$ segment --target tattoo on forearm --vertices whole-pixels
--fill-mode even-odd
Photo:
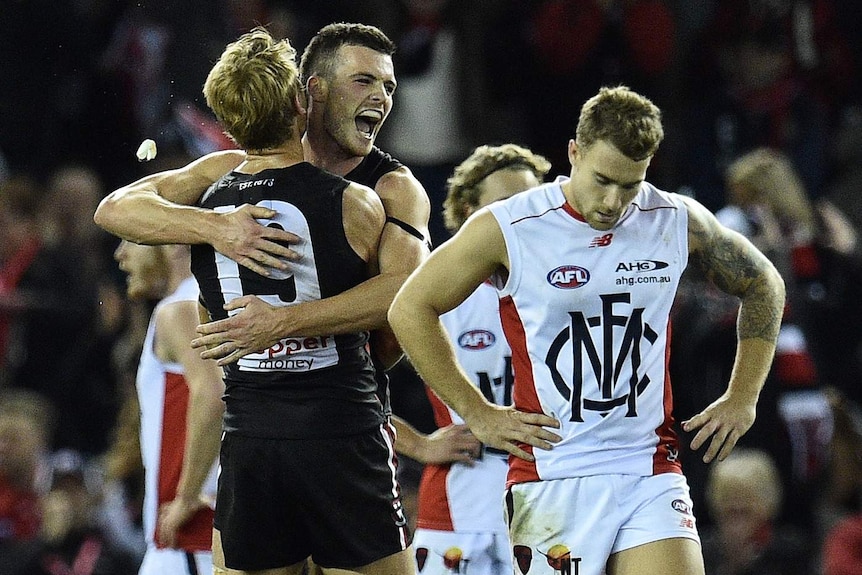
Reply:
[[[762,276],[752,283],[745,298],[745,303],[741,308],[738,320],[738,334],[741,339],[752,338],[760,338],[769,341],[776,341],[783,314],[783,304],[780,308],[775,302],[784,302],[783,294]]]
[[[741,298],[744,304],[741,309],[738,324],[738,330],[740,338],[761,338],[772,342],[776,339],[782,318],[784,297],[782,285],[773,281],[774,269],[765,256],[750,244],[739,242],[725,236],[709,236],[702,234],[701,239],[709,244],[696,260],[708,279],[724,292]]]

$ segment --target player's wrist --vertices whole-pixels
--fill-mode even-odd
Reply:
[[[190,508],[198,507],[202,505],[201,497],[197,494],[192,495],[177,493],[174,500],[185,507]]]

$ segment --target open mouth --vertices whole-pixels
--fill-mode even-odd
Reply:
[[[374,110],[365,110],[358,114],[355,119],[357,130],[367,138],[372,140],[376,127],[383,121],[383,115],[380,111]]]

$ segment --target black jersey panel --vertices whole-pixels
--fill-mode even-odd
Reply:
[[[342,202],[344,190],[350,184],[344,179],[305,163],[286,168],[265,170],[254,174],[230,173],[217,182],[202,196],[201,207],[222,211],[230,211],[244,204],[266,206],[278,214],[263,224],[288,230],[302,239],[290,248],[301,254],[299,261],[291,262],[288,272],[272,269],[268,277],[257,274],[218,253],[210,246],[194,246],[192,253],[192,270],[201,288],[202,299],[213,320],[227,317],[223,304],[243,295],[256,295],[273,306],[287,306],[337,295],[367,279],[367,265],[349,246],[343,227]],[[367,349],[368,333],[362,332],[342,335],[307,335],[285,338],[269,349],[248,355],[226,367],[226,430],[262,437],[330,436],[355,432],[380,423],[382,410],[375,392],[374,370]],[[320,418],[337,420],[324,429],[319,428]]]

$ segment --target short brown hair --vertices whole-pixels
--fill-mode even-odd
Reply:
[[[483,180],[493,173],[503,169],[529,169],[541,181],[551,168],[551,163],[544,157],[535,153],[528,149],[514,144],[505,144],[498,146],[483,145],[475,149],[471,155],[455,168],[453,175],[447,181],[447,196],[444,202],[444,223],[448,230],[453,233],[463,224],[467,217],[467,208],[477,206],[481,195],[480,185]]]
[[[587,101],[582,107],[576,131],[576,142],[579,147],[585,150],[600,140],[608,141],[627,157],[635,161],[640,161],[648,158],[655,154],[664,136],[660,109],[647,98],[631,90],[624,85],[613,87],[602,87],[598,93]]]
[[[343,46],[349,45],[366,47],[383,54],[392,56],[396,49],[395,45],[379,28],[369,25],[343,22],[329,24],[318,31],[308,44],[302,55],[300,67],[303,86],[312,75],[327,76],[331,72],[338,50]]]
[[[210,107],[230,138],[245,150],[258,150],[276,147],[289,138],[298,114],[294,101],[302,91],[295,59],[296,52],[287,39],[276,41],[264,28],[258,27],[229,44],[208,75],[203,90],[207,103]]]

